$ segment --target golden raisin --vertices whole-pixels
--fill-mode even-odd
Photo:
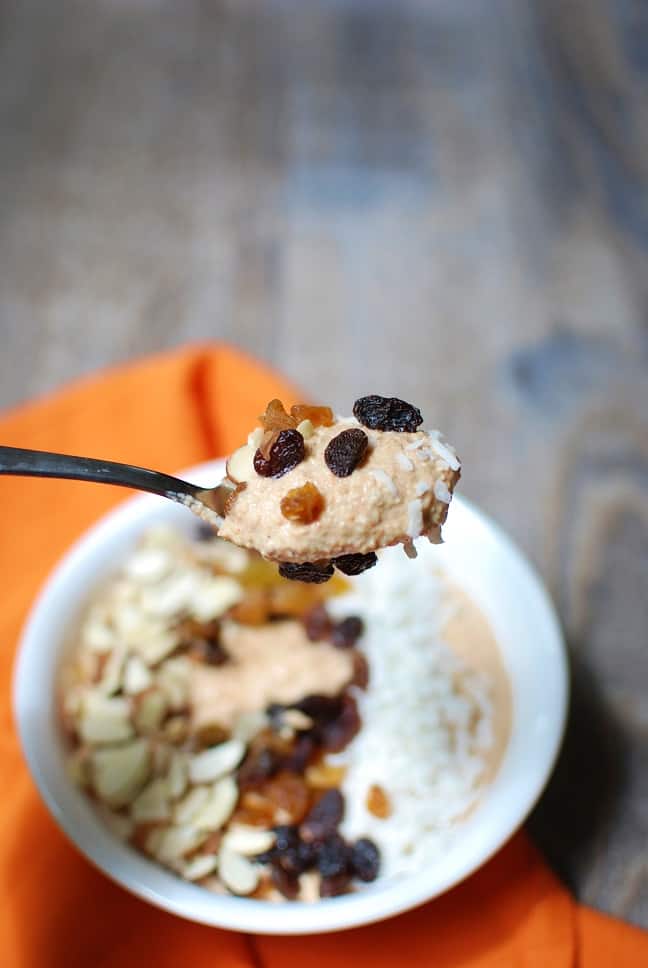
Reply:
[[[306,405],[307,404],[299,404],[291,406],[291,415],[295,418],[297,425],[305,420],[310,420],[314,427],[321,426],[327,427],[332,425],[334,421],[334,417],[331,408],[327,407]]]
[[[260,793],[275,806],[275,823],[283,823],[293,824],[301,822],[311,806],[311,794],[303,779],[285,771],[281,771],[277,776],[270,779],[263,784]]]
[[[316,486],[308,480],[303,486],[288,491],[281,501],[280,506],[282,515],[289,520],[301,524],[311,524],[319,518],[324,507],[324,498]]]
[[[269,608],[272,615],[284,615],[300,617],[317,602],[321,600],[321,590],[316,586],[284,581],[270,591],[270,604]]]
[[[366,805],[369,812],[379,819],[387,819],[391,814],[392,810],[390,801],[388,796],[384,789],[376,783],[370,786],[367,794]]]
[[[259,417],[259,420],[266,431],[275,431],[296,428],[298,422],[295,416],[287,413],[281,401],[275,398],[268,403],[265,413]]]
[[[340,787],[344,779],[346,772],[346,767],[342,765],[335,765],[324,761],[310,766],[306,769],[305,777],[306,781],[311,788],[318,790],[323,790]]]
[[[232,619],[241,624],[252,626],[262,625],[268,620],[270,604],[268,590],[264,588],[256,588],[252,587],[246,593],[243,599],[233,607],[230,613]]]

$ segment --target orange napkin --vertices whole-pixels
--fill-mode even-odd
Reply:
[[[0,685],[1,705],[0,742],[3,795],[0,804],[0,869],[3,903],[0,909],[0,963],[7,968],[140,968],[144,965],[159,968],[259,968],[301,968],[306,954],[309,968],[350,965],[385,968],[406,963],[415,968],[571,968],[648,965],[648,934],[577,905],[521,833],[517,835],[482,870],[454,890],[416,910],[375,926],[314,938],[249,937],[193,924],[137,901],[97,871],[68,842],[43,807],[21,757],[13,725],[10,704],[11,678],[16,643],[23,621],[40,584],[66,547],[93,521],[127,495],[119,489],[79,483],[0,478],[0,586],[3,592],[0,613]],[[18,409],[0,418],[0,442],[10,445],[57,450],[126,461],[170,472],[229,451],[240,443],[269,399],[275,396],[294,403],[295,391],[256,362],[229,348],[192,347],[117,369],[79,383],[61,393]]]

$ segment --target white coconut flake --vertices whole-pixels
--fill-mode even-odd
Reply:
[[[408,503],[408,518],[407,533],[411,540],[417,537],[422,533],[423,527],[423,515],[422,502],[418,497]]]
[[[416,496],[420,498],[430,490],[430,484],[425,481],[418,481],[415,488],[415,492]]]
[[[453,448],[447,442],[443,440],[441,433],[437,430],[428,431],[429,444],[438,457],[445,461],[451,470],[455,471],[459,470],[461,465]]]
[[[391,476],[387,474],[387,472],[380,468],[376,469],[372,469],[371,472],[375,479],[386,486],[394,498],[398,498],[399,496],[398,490]]]
[[[374,839],[382,853],[382,876],[389,877],[422,871],[437,861],[461,833],[458,821],[478,800],[488,755],[493,745],[492,712],[488,678],[470,668],[444,641],[443,632],[449,613],[443,579],[436,571],[438,558],[427,544],[419,548],[419,561],[405,565],[397,548],[383,550],[379,567],[356,578],[353,599],[344,595],[331,606],[333,614],[348,614],[350,608],[364,619],[363,647],[371,672],[368,688],[356,695],[363,727],[346,749],[332,759],[347,767],[342,787],[347,810],[340,831],[349,839],[364,836]],[[393,813],[386,819],[375,818],[366,808],[367,791],[374,783],[382,787],[390,799]]]
[[[449,504],[452,496],[445,482],[441,479],[436,479],[434,486],[434,493],[437,500],[442,503]]]
[[[414,466],[411,460],[402,452],[398,452],[396,455],[396,459],[401,469],[407,472],[413,472]]]

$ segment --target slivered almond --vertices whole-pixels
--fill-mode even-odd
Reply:
[[[138,732],[148,734],[155,732],[159,729],[168,707],[166,696],[158,689],[154,688],[137,696],[134,718]]]
[[[134,800],[131,806],[131,816],[136,823],[159,821],[165,821],[170,819],[170,809],[168,799],[168,789],[165,780],[161,778],[156,778],[147,784]]]
[[[261,436],[258,443],[254,446],[248,443],[234,451],[227,461],[226,466],[226,472],[229,479],[236,483],[246,483],[254,478],[255,473],[253,462],[255,452],[263,437],[262,431]]]
[[[183,794],[186,788],[188,780],[188,771],[187,758],[185,754],[178,752],[172,754],[166,777],[166,782],[169,795],[171,799],[177,799]]]
[[[79,731],[82,741],[93,744],[103,744],[119,742],[130,739],[133,734],[133,727],[130,721],[130,707],[128,701],[120,697],[114,698],[108,697],[95,690],[87,692],[83,698],[79,724]]]
[[[202,830],[209,831],[220,830],[230,817],[236,805],[238,797],[238,787],[232,776],[226,776],[216,782],[211,789],[209,797],[205,805],[192,820],[193,825]]]
[[[165,828],[155,844],[155,849],[151,851],[163,863],[169,864],[180,859],[199,847],[205,838],[205,834],[192,826],[176,826]]]
[[[114,748],[95,750],[91,756],[93,786],[98,797],[109,805],[116,808],[126,805],[132,801],[147,779],[150,765],[150,753],[147,740],[139,739],[130,743]]]
[[[250,894],[256,888],[260,874],[258,868],[246,858],[230,850],[222,848],[219,854],[218,870],[222,881],[233,893],[240,895]]]
[[[190,824],[196,816],[208,802],[211,790],[205,786],[199,786],[193,788],[180,800],[175,804],[173,815],[175,822],[179,824]]]
[[[213,747],[193,756],[189,762],[189,775],[192,782],[201,783],[213,781],[235,769],[243,758],[245,751],[245,745],[241,740],[232,739]]]
[[[272,831],[246,825],[233,825],[228,828],[223,837],[222,846],[244,856],[255,856],[271,849],[274,845],[277,835]]]
[[[150,687],[153,681],[149,668],[139,656],[135,655],[127,659],[123,673],[123,689],[126,694],[133,695],[142,692]]]
[[[181,868],[181,872],[184,878],[191,881],[202,879],[212,873],[216,868],[218,864],[218,855],[214,854],[199,854],[184,863]]]

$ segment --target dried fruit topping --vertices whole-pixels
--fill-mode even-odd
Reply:
[[[289,900],[295,900],[299,893],[299,882],[297,874],[288,874],[281,866],[273,864],[271,871],[272,881],[283,896]]]
[[[340,714],[334,719],[324,725],[321,730],[321,744],[324,749],[330,752],[339,752],[347,746],[360,729],[361,722],[355,701],[352,696],[345,695],[342,697]]]
[[[367,808],[370,813],[380,819],[387,819],[391,814],[392,810],[390,801],[388,796],[384,789],[378,784],[372,784],[367,792],[366,803]]]
[[[349,554],[338,556],[332,560],[333,565],[345,575],[352,576],[357,575],[375,566],[377,562],[377,556],[373,551],[365,554]]]
[[[307,637],[312,641],[319,641],[327,639],[331,632],[333,625],[330,617],[324,604],[320,603],[309,610],[303,617],[303,622]]]
[[[245,759],[239,768],[237,778],[240,788],[244,790],[258,787],[263,782],[276,773],[281,764],[281,756],[267,746],[260,746],[254,741]]]
[[[335,647],[341,649],[353,648],[364,631],[364,624],[361,618],[354,616],[349,616],[334,625],[330,638],[331,644]]]
[[[316,746],[315,742],[310,735],[302,734],[296,740],[292,750],[282,761],[282,768],[286,770],[300,774],[304,773],[315,751]]]
[[[295,419],[297,424],[305,420],[310,420],[314,427],[321,426],[331,426],[334,421],[333,411],[329,407],[317,406],[313,406],[301,404],[291,406],[291,414]]]
[[[291,580],[319,584],[328,581],[333,575],[334,571],[333,566],[330,562],[324,561],[325,562],[283,563],[279,565],[279,574],[284,578]]]
[[[339,787],[342,783],[346,774],[346,767],[343,765],[332,764],[324,761],[311,765],[306,769],[305,776],[306,781],[311,788],[318,790],[324,790]]]
[[[335,897],[345,893],[351,880],[351,873],[346,871],[338,875],[322,878],[320,883],[319,894],[321,898]]]
[[[304,440],[301,434],[295,429],[286,429],[278,432],[270,446],[265,457],[260,447],[254,455],[254,468],[259,476],[279,478],[296,467],[303,460],[305,452]]]
[[[299,834],[302,840],[307,843],[322,843],[336,832],[344,813],[344,798],[338,789],[328,789],[311,809],[299,827]]]
[[[299,421],[294,415],[289,415],[286,411],[281,401],[275,398],[268,403],[265,413],[258,418],[265,431],[270,431],[290,429],[294,429]]]
[[[241,624],[252,626],[258,626],[264,624],[268,619],[270,607],[269,596],[267,590],[262,588],[249,588],[246,592],[244,598],[232,608],[230,615],[233,620]]]
[[[361,462],[366,452],[368,444],[368,438],[364,431],[357,429],[348,429],[341,432],[330,440],[325,450],[324,457],[326,464],[333,474],[341,478],[349,476]]]
[[[197,661],[213,666],[220,666],[225,664],[230,660],[230,656],[226,649],[220,642],[217,637],[210,637],[195,640],[192,644],[189,650],[189,655]]]
[[[360,423],[371,429],[384,431],[415,432],[423,421],[422,415],[418,409],[410,404],[398,398],[393,397],[389,398],[376,395],[370,395],[356,400],[353,407],[353,414]]]
[[[349,872],[350,849],[342,837],[338,833],[333,833],[318,848],[317,866],[322,878],[331,878]]]
[[[355,649],[352,657],[353,667],[352,677],[350,684],[355,686],[363,690],[367,688],[369,680],[369,667],[365,654]]]
[[[311,794],[302,778],[286,771],[281,771],[277,776],[265,782],[260,789],[261,794],[275,806],[277,818],[284,822],[294,824],[299,823],[309,810]]]
[[[311,482],[307,482],[300,487],[288,491],[281,501],[280,508],[282,515],[289,520],[301,524],[311,524],[319,518],[324,508],[324,498],[316,486]]]
[[[350,857],[350,864],[353,874],[361,880],[365,882],[370,882],[376,879],[380,868],[380,853],[378,848],[374,842],[368,838],[361,838],[352,845]]]

